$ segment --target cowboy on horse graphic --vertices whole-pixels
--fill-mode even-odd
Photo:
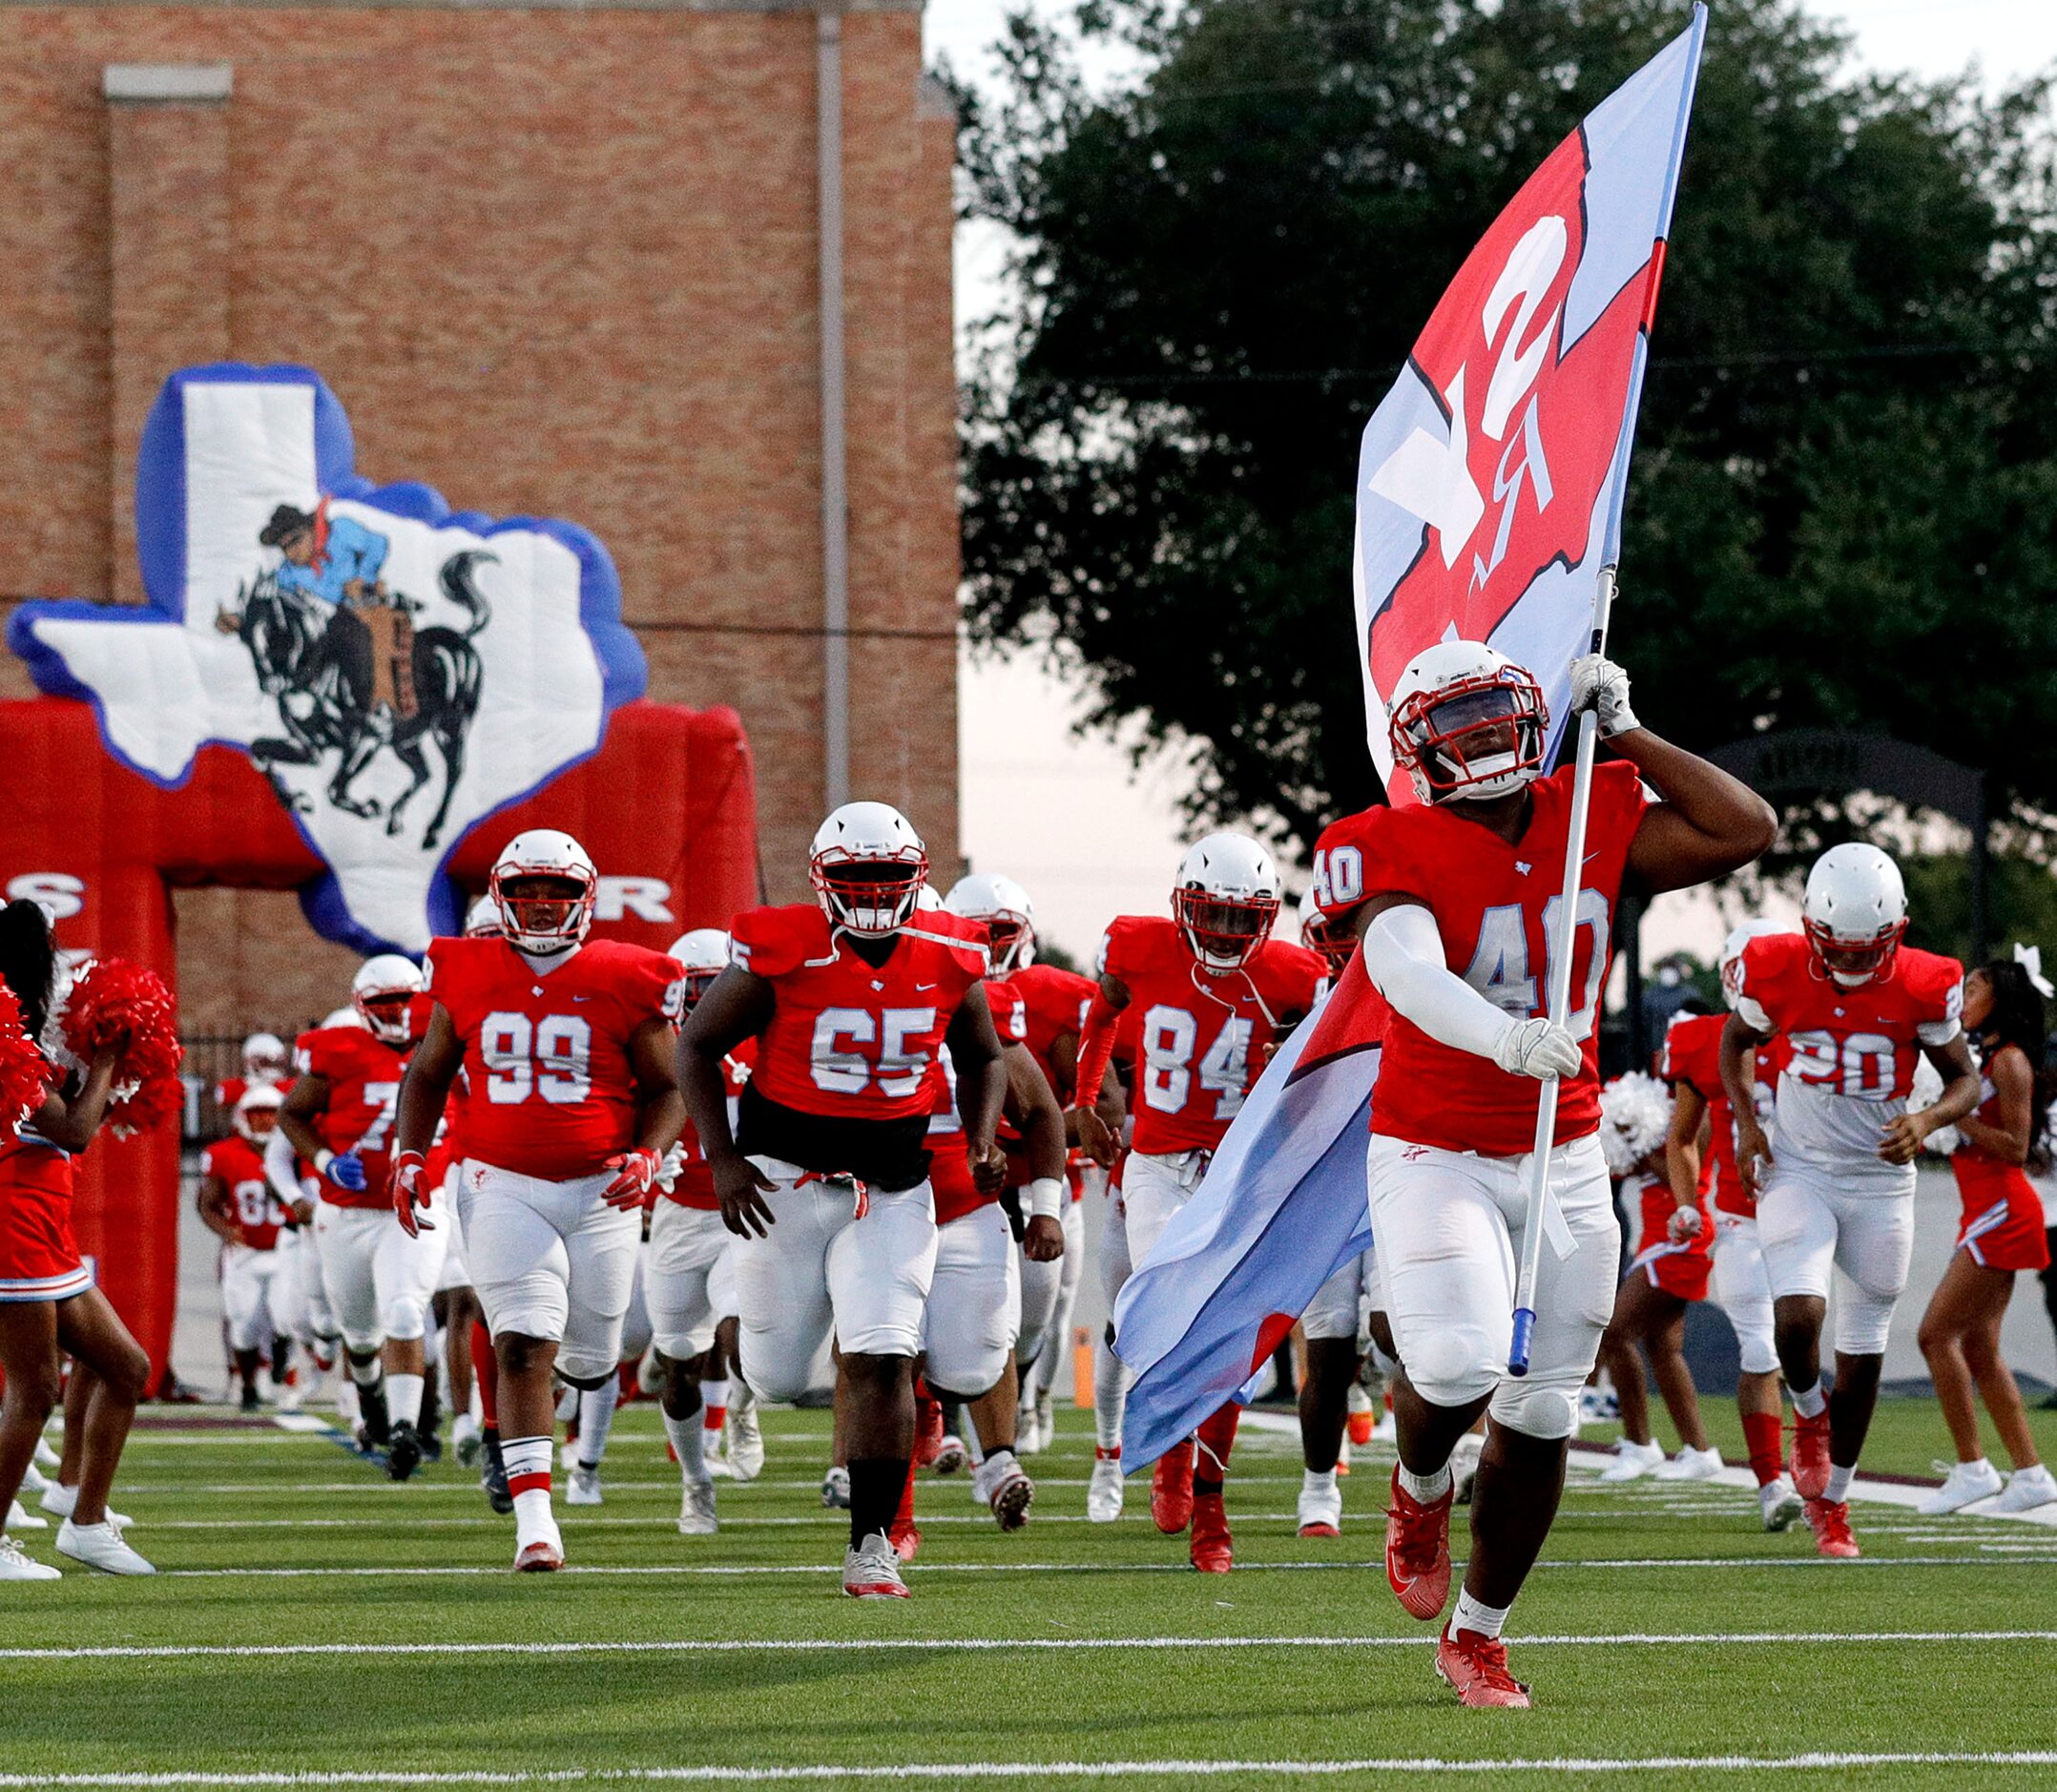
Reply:
[[[347,516],[330,516],[325,495],[311,513],[285,503],[278,506],[260,536],[260,545],[280,550],[283,559],[275,575],[280,590],[303,594],[333,606],[338,615],[329,627],[328,650],[343,667],[369,662],[369,690],[361,694],[367,713],[376,715],[383,706],[396,721],[411,719],[417,707],[412,660],[414,628],[412,616],[422,606],[389,590],[380,575],[390,545],[387,538]],[[361,629],[365,639],[353,638]]]

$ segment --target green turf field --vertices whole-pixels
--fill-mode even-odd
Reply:
[[[715,1539],[675,1533],[675,1485],[652,1409],[620,1415],[603,1510],[562,1514],[571,1572],[515,1578],[510,1533],[453,1462],[396,1488],[331,1440],[272,1428],[148,1429],[135,1438],[117,1504],[138,1521],[132,1537],[164,1571],[153,1581],[117,1581],[73,1570],[58,1585],[0,1587],[0,1786],[97,1783],[142,1772],[157,1784],[543,1783],[550,1775],[642,1782],[855,1782],[854,1770],[916,1768],[941,1784],[1257,1784],[1323,1783],[1790,1785],[1823,1769],[1735,1764],[1732,1757],[1863,1756],[1825,1781],[1839,1787],[2051,1786],[2057,1769],[2057,1530],[1994,1520],[1923,1520],[1903,1507],[1854,1506],[1863,1561],[1819,1563],[1804,1532],[1767,1538],[1746,1490],[1596,1489],[1585,1465],[1510,1631],[1514,1668],[1537,1690],[1532,1713],[1464,1713],[1431,1674],[1428,1637],[1393,1602],[1378,1567],[1382,1476],[1361,1454],[1340,1541],[1296,1537],[1297,1441],[1246,1428],[1230,1498],[1240,1566],[1229,1578],[1199,1577],[1150,1525],[1142,1482],[1117,1527],[1083,1522],[1090,1418],[1067,1412],[1059,1448],[1030,1461],[1042,1490],[1028,1529],[1004,1538],[972,1504],[965,1478],[924,1481],[925,1545],[906,1605],[840,1597],[841,1524],[818,1504],[825,1417],[770,1412],[764,1479],[721,1490],[725,1530]],[[1930,1404],[1900,1401],[1880,1412],[1879,1467],[1924,1470],[1942,1436]],[[2056,1451],[2057,1415],[2036,1415]]]

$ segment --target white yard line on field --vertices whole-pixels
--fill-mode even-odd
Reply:
[[[534,1786],[621,1783],[752,1783],[841,1781],[925,1782],[941,1781],[1226,1777],[1299,1778],[1353,1775],[1619,1774],[1692,1771],[1727,1772],[1818,1771],[1894,1765],[2040,1766],[2057,1763],[2057,1750],[2006,1751],[1821,1751],[1781,1756],[1687,1756],[1482,1759],[1368,1757],[1352,1759],[1129,1760],[842,1764],[818,1763],[759,1767],[717,1766],[543,1769],[187,1771],[0,1775],[0,1787],[127,1787]]]
[[[1431,1638],[1418,1634],[1404,1636],[1080,1636],[912,1638],[850,1636],[813,1639],[524,1640],[243,1644],[114,1645],[0,1648],[0,1660],[259,1658],[353,1657],[571,1657],[591,1655],[799,1654],[870,1650],[900,1653],[1112,1650],[1215,1651],[1220,1650],[1424,1648]],[[1756,1632],[1519,1636],[1508,1639],[1515,1647],[1750,1647],[2057,1641],[2057,1630],[1959,1630],[1922,1631]]]

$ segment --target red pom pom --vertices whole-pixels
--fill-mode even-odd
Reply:
[[[180,1113],[184,1094],[177,1073],[182,1057],[174,1001],[163,980],[147,968],[121,959],[95,959],[76,971],[61,1022],[66,1044],[80,1059],[90,1059],[110,1044],[121,1043],[114,1074],[117,1093],[108,1107],[108,1122],[121,1137],[158,1123]]]
[[[19,1003],[10,988],[0,981],[0,1128],[10,1134],[22,1119],[40,1106],[50,1087],[51,1069],[40,1049],[28,1035]]]

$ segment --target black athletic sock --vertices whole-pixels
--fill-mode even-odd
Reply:
[[[859,1547],[867,1535],[889,1532],[905,1486],[909,1465],[905,1458],[852,1459],[848,1465],[850,1487],[850,1547]]]

